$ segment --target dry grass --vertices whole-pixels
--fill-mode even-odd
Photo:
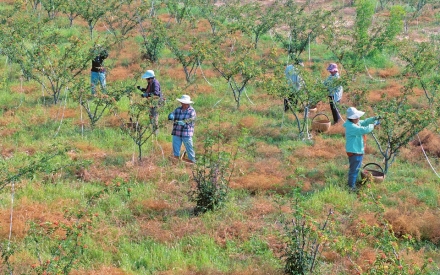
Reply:
[[[266,165],[270,164],[269,165],[273,167],[274,168],[278,166],[272,166],[273,165],[282,165],[278,160],[281,156],[281,152],[280,148],[275,145],[271,145],[263,142],[258,142],[256,146],[257,146],[256,150],[257,158],[264,158],[267,160],[265,164]],[[256,167],[260,166],[257,163]]]
[[[439,135],[427,129],[424,129],[423,131],[419,133],[419,138],[416,137],[411,143],[411,145],[418,147],[423,147],[426,153],[432,156],[440,157],[440,139]],[[420,142],[419,140],[420,137]]]
[[[276,235],[260,236],[259,232],[269,229],[265,219],[280,212],[287,212],[291,210],[279,206],[270,197],[258,196],[266,191],[282,192],[300,184],[303,191],[312,191],[316,188],[315,184],[325,184],[324,172],[302,179],[290,178],[298,166],[310,171],[327,162],[331,162],[338,158],[346,158],[344,139],[335,136],[344,135],[344,129],[341,123],[331,126],[329,132],[322,134],[314,133],[312,146],[296,146],[285,160],[277,144],[269,144],[261,141],[255,143],[256,160],[239,159],[236,163],[236,174],[229,185],[234,189],[247,189],[253,194],[251,206],[241,213],[241,218],[227,218],[217,221],[218,225],[206,224],[201,217],[180,217],[182,212],[192,212],[192,206],[186,198],[190,185],[177,179],[187,177],[192,169],[177,162],[164,168],[158,165],[162,160],[162,149],[166,157],[172,154],[171,142],[159,142],[161,148],[148,142],[146,146],[153,152],[145,150],[142,163],[137,162],[137,152],[126,156],[127,162],[121,167],[106,167],[100,164],[115,153],[95,146],[88,141],[73,142],[77,152],[69,152],[71,159],[91,159],[95,164],[76,173],[86,184],[90,182],[111,183],[114,179],[133,180],[141,184],[154,184],[157,190],[154,197],[146,199],[133,199],[128,204],[139,228],[125,228],[122,221],[115,221],[119,226],[110,226],[102,221],[92,233],[94,239],[108,251],[118,253],[118,242],[122,236],[128,236],[135,241],[150,238],[162,243],[168,243],[197,234],[207,234],[223,247],[230,240],[243,242],[256,235],[267,243],[276,256],[280,256],[285,245]],[[270,137],[277,139],[284,133],[278,128],[266,127],[267,120],[262,119],[254,114],[265,116],[275,104],[282,108],[282,102],[263,92],[252,94],[251,100],[256,104],[250,104],[244,95],[239,113],[249,112],[237,121],[228,121],[208,126],[209,130],[219,130],[227,142],[234,141],[244,128],[249,129],[254,137]],[[429,240],[436,244],[440,243],[440,223],[437,212],[430,210],[423,212],[407,211],[414,206],[424,206],[421,202],[407,194],[398,193],[409,198],[395,209],[388,209],[385,215],[399,236],[409,233],[417,239]],[[28,229],[27,220],[51,221],[64,219],[60,209],[66,205],[73,205],[73,201],[60,201],[48,206],[20,197],[20,206],[14,209],[13,236],[23,239]],[[109,71],[108,82],[139,78],[141,70],[140,55],[137,43],[131,42],[127,46],[110,52],[110,56],[115,62],[115,67]],[[49,119],[70,118],[74,125],[89,125],[88,119],[79,122],[79,109],[63,109],[53,106],[46,109],[49,113],[46,117],[33,114],[31,108],[21,107],[19,110],[30,114],[29,123],[36,125],[45,123]],[[170,79],[180,87],[187,85],[181,63],[172,58],[163,59],[153,68],[162,79]],[[219,77],[217,72],[203,64],[197,71],[198,82],[190,87],[193,97],[219,93],[216,89],[201,78],[203,74],[208,79]],[[365,238],[358,226],[361,220],[373,226],[379,222],[373,213],[361,213],[355,220],[347,221],[341,227],[344,234],[353,238]],[[369,92],[368,99],[371,103],[398,95],[402,85],[396,81],[390,81],[386,88]],[[432,155],[440,157],[440,138],[434,133],[425,130],[420,135],[424,149]],[[244,269],[231,271],[229,275],[264,274],[280,274],[280,270],[255,264]],[[353,266],[348,259],[335,252],[326,251],[322,254],[327,261],[335,264],[335,268],[348,269]],[[92,275],[109,274],[131,274],[113,266],[99,266],[92,270],[78,270],[71,273]],[[5,110],[0,120],[0,126],[21,125],[15,110]],[[360,255],[355,263],[363,267],[375,259],[376,251],[371,248],[359,250]],[[0,238],[7,239],[10,209],[2,209],[0,213]],[[13,93],[40,94],[41,86],[34,84],[16,85],[11,88]],[[222,274],[221,272],[205,269],[198,272],[190,268],[157,272],[156,274]],[[420,157],[419,143],[414,141],[411,148],[403,148],[401,155],[409,161]],[[102,120],[106,127],[119,127],[121,119],[128,120],[126,113],[118,116],[106,116]],[[400,75],[397,67],[370,71],[375,75],[387,79]],[[403,256],[407,261],[420,265],[424,257],[423,251],[409,251]],[[206,136],[204,130],[195,128],[199,142],[196,146],[196,152],[202,152],[202,139]],[[1,152],[2,157],[10,157],[16,149],[2,143]],[[237,253],[230,255],[232,261],[249,260],[251,256]],[[327,102],[319,102],[317,111],[331,114]],[[197,23],[197,31],[209,31],[209,24],[202,20]],[[1,129],[1,136],[6,137],[13,135],[17,129]],[[354,7],[347,7],[342,11],[349,16],[355,16]],[[323,64],[321,71],[323,78],[329,76]],[[29,147],[22,149],[32,154],[38,149]],[[423,35],[411,34],[411,39],[423,39]],[[169,15],[158,15],[164,21],[170,20]],[[366,154],[373,154],[375,149],[367,147]],[[75,19],[75,24],[86,26],[84,22]],[[360,203],[355,201],[352,209],[358,209]],[[97,26],[97,30],[105,30],[104,26]],[[421,90],[416,90],[417,95],[423,94]],[[353,21],[349,19],[346,24],[351,25]],[[343,103],[348,103],[344,96]],[[325,4],[332,1],[321,1]],[[269,47],[264,54],[268,55]]]
[[[375,71],[373,69],[373,73],[374,73],[380,77],[386,79],[398,76],[401,73],[399,68],[394,66],[394,67],[383,69],[379,69]]]
[[[79,113],[77,109],[65,108],[57,106],[52,106],[48,108],[49,116],[52,120],[56,120],[73,118],[77,118],[79,114],[77,113]]]
[[[70,274],[75,275],[110,275],[108,274],[115,275],[129,275],[133,273],[129,272],[126,272],[119,268],[112,266],[102,266],[97,269],[93,270],[72,270],[70,273]]]
[[[256,117],[254,116],[244,116],[246,117],[242,117],[237,124],[237,125],[240,129],[244,129],[243,128],[251,130],[251,129],[256,130],[258,130],[258,121]]]
[[[248,190],[252,192],[272,190],[280,186],[283,181],[279,178],[275,176],[265,175],[257,172],[253,172],[241,177],[235,179],[230,183],[231,188],[244,189]]]
[[[233,178],[230,184],[231,188],[248,190],[253,193],[268,190],[278,190],[284,186],[286,176],[291,172],[284,169],[279,159],[273,158],[267,158],[257,162],[249,163],[239,159],[236,163],[236,174]]]
[[[57,222],[62,221],[67,222],[64,218],[61,208],[76,204],[75,202],[68,200],[59,200],[50,205],[46,204],[38,203],[29,200],[25,197],[20,199],[20,205],[13,208],[13,212],[12,235],[16,238],[21,239],[25,237],[29,228],[29,222],[32,221],[38,224],[46,222]],[[7,239],[9,235],[10,223],[10,209],[0,209],[0,238]],[[64,234],[60,230],[57,235]]]
[[[38,93],[40,90],[41,92],[41,87],[40,85],[36,83],[35,84],[27,83],[27,82],[23,84],[25,85],[19,84],[21,85],[11,85],[10,90],[12,92],[17,93],[21,93],[27,95],[29,94],[30,95]]]
[[[395,209],[388,209],[385,213],[385,217],[392,226],[393,230],[399,238],[404,235],[410,235],[418,241],[423,240],[427,240],[435,244],[440,244],[440,222],[438,219],[438,213],[431,211],[426,211],[422,213],[418,213],[413,211],[403,210],[400,208]]]
[[[4,127],[12,125],[19,125],[21,120],[20,119],[17,115],[16,117],[16,111],[12,109],[7,109],[0,118],[0,127]],[[8,130],[12,130],[14,129],[10,129]],[[7,130],[5,130],[6,132],[7,134]]]
[[[140,72],[140,67],[136,66],[135,66],[127,68],[128,67],[117,67],[112,69],[110,73],[109,71],[107,78],[107,82],[116,81],[118,81],[130,79],[134,79],[139,78],[139,75],[132,73],[135,68],[139,70]]]
[[[345,150],[345,141],[340,139],[336,140],[332,139],[325,139],[320,135],[316,135],[314,139],[315,140],[314,144],[310,147],[311,146],[305,146],[296,149],[292,151],[292,155],[289,159],[296,159],[300,160],[305,158],[309,159],[324,160],[330,160],[336,157],[342,157],[346,155]],[[313,163],[312,161],[308,163]]]

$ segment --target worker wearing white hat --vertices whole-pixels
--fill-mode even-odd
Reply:
[[[151,102],[150,103],[150,122],[153,128],[153,133],[157,135],[158,131],[158,118],[159,112],[158,108],[164,105],[164,100],[159,81],[155,78],[155,74],[153,70],[147,70],[142,76],[142,78],[147,80],[148,83],[146,88],[142,88],[139,86],[136,87],[143,92],[142,95],[143,98],[150,98]],[[158,97],[158,101],[153,99]]]
[[[194,103],[188,95],[183,95],[175,100],[179,101],[181,104],[181,106],[177,108],[171,113],[169,114],[168,119],[173,120],[172,139],[172,144],[174,157],[179,158],[180,156],[180,151],[182,143],[184,144],[188,158],[192,163],[196,163],[195,154],[192,138],[194,134],[194,130],[196,115],[195,109],[190,104]]]
[[[375,117],[371,117],[364,120],[359,119],[366,113],[358,110],[354,107],[347,108],[347,121],[342,125],[345,129],[346,146],[346,150],[349,160],[349,164],[348,185],[351,191],[356,191],[356,182],[357,178],[362,162],[365,149],[365,141],[363,136],[373,131],[375,125],[379,125],[379,116]]]

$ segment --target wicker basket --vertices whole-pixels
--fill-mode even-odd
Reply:
[[[312,127],[311,125],[312,130],[316,131],[317,132],[322,132],[322,133],[326,132],[330,129],[331,123],[328,117],[328,116],[323,113],[317,113],[312,119]],[[319,116],[323,116],[326,118],[323,118],[315,119]]]
[[[317,113],[317,106],[315,105],[309,106],[309,110],[308,108],[309,113],[313,114]]]
[[[384,181],[385,177],[384,171],[380,165],[375,163],[368,163],[363,166],[361,173],[362,183],[366,183],[372,181],[376,183],[380,183]],[[368,166],[374,166],[379,169],[367,169]]]

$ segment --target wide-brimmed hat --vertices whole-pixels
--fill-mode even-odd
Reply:
[[[176,99],[178,101],[184,104],[190,104],[194,103],[193,100],[192,102],[190,96],[186,95],[182,95],[181,97]]]
[[[333,63],[330,63],[328,67],[327,66],[327,71],[332,72],[336,72],[334,71],[338,72],[338,68],[337,64]]]
[[[142,76],[142,78],[146,79],[155,77],[154,71],[152,70],[147,70]]]
[[[365,114],[365,112],[357,110],[355,107],[349,107],[347,110],[347,118],[350,119],[357,119],[361,117]]]

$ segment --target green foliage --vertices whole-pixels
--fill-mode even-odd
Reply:
[[[264,14],[261,12],[263,7],[260,3],[256,2],[252,2],[243,4],[243,6],[239,7],[243,14],[240,23],[240,28],[244,33],[249,35],[253,42],[255,48],[257,49],[258,43],[262,36],[266,34],[270,30],[275,27],[279,20],[280,16],[280,6],[278,0],[266,7]]]
[[[299,4],[295,1],[291,0],[287,0],[285,4],[281,4],[278,16],[283,16],[283,21],[279,24],[287,24],[288,28],[287,32],[288,33],[276,30],[275,37],[277,41],[281,43],[281,47],[287,52],[289,59],[293,61],[300,59],[301,54],[306,50],[310,43],[315,41],[316,38],[324,34],[325,29],[323,26],[334,23],[330,21],[333,17],[333,11],[326,11],[321,9],[311,12],[308,11],[307,7],[310,3]]]
[[[259,78],[263,73],[264,68],[267,68],[263,64],[269,61],[258,58],[258,53],[254,46],[247,41],[238,41],[231,35],[224,35],[215,37],[211,44],[212,46],[209,50],[208,56],[210,57],[211,63],[215,70],[219,72],[222,78],[227,81],[228,85],[233,93],[234,99],[237,105],[237,110],[240,106],[241,100],[241,96],[245,93],[245,89],[251,80]]]
[[[418,130],[437,125],[435,120],[424,121],[430,116],[437,118],[439,84],[438,39],[434,34],[430,43],[394,42],[401,29],[402,9],[384,4],[385,12],[367,17],[369,10],[362,15],[366,21],[359,22],[359,44],[351,24],[351,9],[344,7],[342,19],[338,10],[326,12],[313,1],[298,5],[296,1],[277,1],[267,15],[263,6],[259,15],[256,3],[244,4],[237,0],[220,2],[212,0],[170,1],[116,1],[123,5],[109,9],[114,1],[64,1],[61,7],[49,6],[50,0],[34,1],[9,1],[0,7],[0,50],[8,60],[0,74],[2,81],[0,132],[3,139],[0,164],[2,169],[0,201],[4,218],[14,207],[13,240],[1,243],[0,274],[37,274],[98,273],[108,269],[113,273],[153,274],[160,273],[244,273],[277,274],[283,272],[283,266],[293,272],[309,272],[312,265],[314,274],[438,274],[435,264],[439,254],[432,237],[436,228],[414,224],[422,242],[394,234],[391,227],[381,218],[377,224],[356,223],[362,217],[375,218],[384,211],[370,200],[345,192],[346,158],[341,152],[343,139],[338,129],[307,143],[292,139],[278,123],[282,113],[279,101],[292,93],[283,73],[286,64],[303,56],[311,41],[311,58],[301,73],[306,85],[292,109],[298,112],[312,102],[327,98],[321,82],[325,62],[336,58],[353,76],[342,72],[344,87],[344,102],[370,110],[368,103],[373,91],[385,94],[382,99],[375,97],[371,107],[385,118],[377,132],[378,139],[386,155],[405,142]],[[155,62],[167,99],[179,97],[184,91],[194,97],[201,119],[195,135],[198,144],[211,141],[210,149],[201,154],[193,173],[184,165],[171,166],[163,160],[143,166],[131,166],[127,160],[132,154],[131,138],[142,149],[152,132],[149,109],[156,103],[134,96],[134,83],[117,83],[122,71],[135,75],[139,57]],[[435,219],[438,202],[438,186],[435,176],[409,152],[405,150],[396,162],[396,171],[387,176],[388,181],[375,187],[390,211],[402,206],[407,211],[425,211]],[[106,89],[91,97],[87,69],[91,61],[90,46],[98,42],[109,47],[111,56],[129,67],[114,71]],[[64,75],[65,106],[43,106],[39,104],[46,91],[52,92],[49,77],[35,68]],[[278,213],[286,213],[286,208],[278,207],[274,195],[285,200],[304,198],[303,208],[293,215],[296,223],[286,222],[287,233],[280,237]],[[341,222],[335,242],[327,242],[329,235],[318,223],[322,209],[336,208],[337,220]],[[238,106],[247,89],[255,104],[238,112],[230,111],[235,106],[218,106],[229,87]],[[78,136],[77,125],[85,107],[92,125],[103,119],[112,126],[94,127],[89,135]],[[48,139],[67,139],[74,151],[48,159],[57,149],[45,149]],[[64,18],[85,20],[83,9],[97,4],[96,10],[107,10],[104,15],[91,11],[88,23],[64,29]],[[223,137],[211,138],[212,118],[215,113],[220,113]],[[191,82],[183,89],[173,74],[182,63]],[[22,214],[29,215],[32,230],[15,235]],[[7,189],[11,182],[16,186],[16,202],[9,204]],[[366,75],[358,75],[368,66],[372,73],[387,78],[376,82]],[[266,192],[266,176],[277,178],[280,184]],[[362,252],[379,251],[378,258],[365,263]],[[65,214],[50,218],[60,204],[70,206]],[[142,43],[140,53],[130,52],[133,37]],[[235,146],[243,150],[238,160],[225,149]],[[256,192],[245,187],[253,180],[263,182]],[[94,159],[94,165],[84,169],[85,164],[70,159]],[[199,63],[205,65],[204,80],[196,78]],[[295,251],[295,242],[303,237],[308,241],[303,248]],[[291,257],[278,258],[280,251],[288,244]],[[169,143],[169,132],[156,136],[160,143]],[[43,96],[33,77],[39,76],[44,85]],[[156,159],[157,152],[146,150],[142,155]],[[2,236],[6,235],[8,221],[2,218]],[[192,179],[194,183],[192,202],[187,197]],[[205,215],[193,216],[189,207],[194,202],[196,211]],[[403,73],[388,83],[387,74],[394,75],[396,71]],[[98,39],[91,41],[88,34],[91,26]],[[336,40],[322,40],[322,30]],[[111,48],[111,39],[117,41],[120,51]],[[102,217],[99,227],[94,227],[97,213]],[[331,249],[325,258],[320,256],[321,249]],[[46,207],[44,213],[31,213],[39,207]],[[65,115],[62,123],[57,121],[61,109]],[[396,86],[405,86],[395,99]],[[120,118],[121,128],[114,127],[115,118]],[[161,113],[170,112],[170,106],[162,106]],[[150,62],[140,62],[140,68],[151,66]],[[419,21],[418,29],[427,22],[432,26],[435,22]],[[376,158],[373,148],[366,158]],[[166,39],[175,49],[164,47]],[[181,56],[184,63],[171,61]],[[55,136],[49,129],[59,128]],[[423,31],[417,37],[427,37]],[[313,251],[318,251],[313,263]],[[416,1],[405,1],[414,6]]]
[[[138,158],[140,162],[142,159],[142,147],[158,130],[161,126],[158,119],[160,112],[163,111],[163,107],[165,103],[162,98],[154,97],[150,97],[143,99],[139,100],[135,99],[130,102],[129,110],[130,122],[121,121],[121,129],[125,134],[129,135],[136,145],[137,145],[139,154]],[[133,94],[130,93],[130,99]]]
[[[62,4],[66,1],[60,0],[39,0],[41,4],[41,6],[47,13],[49,18],[54,19],[55,17],[61,9]]]
[[[158,61],[160,56],[161,56],[161,52],[164,47],[166,38],[164,34],[166,29],[165,28],[165,24],[160,20],[156,18],[152,18],[150,23],[152,27],[146,28],[141,22],[139,25],[141,29],[141,35],[142,39],[141,48],[142,57],[147,60],[149,60],[154,63]]]
[[[83,19],[88,25],[90,34],[90,38],[93,39],[93,31],[95,27],[99,20],[102,20],[107,12],[111,12],[117,10],[121,7],[122,2],[117,0],[97,0],[93,1],[83,0],[77,0],[75,1],[70,1],[74,3],[72,11],[75,15]]]
[[[71,270],[76,268],[80,263],[82,257],[87,246],[82,241],[84,237],[92,228],[95,217],[92,213],[82,210],[77,211],[65,209],[65,217],[66,221],[45,221],[38,224],[31,221],[29,233],[25,240],[27,247],[34,255],[37,260],[32,266],[33,274],[69,274]]]
[[[299,65],[295,64],[294,67],[300,79],[301,87],[298,89],[289,83],[285,70],[286,67],[279,62],[274,62],[272,71],[270,73],[266,73],[258,84],[269,94],[280,98],[289,100],[289,109],[293,114],[295,118],[297,128],[299,133],[298,137],[301,139],[307,138],[306,127],[309,125],[310,121],[308,110],[316,106],[318,102],[326,99],[328,92],[326,87],[324,86],[319,74],[309,70]],[[304,111],[304,118],[300,120],[299,113]]]
[[[196,32],[195,30],[189,27],[189,23],[185,23],[171,25],[167,33],[165,42],[168,48],[183,67],[187,83],[193,82],[197,68],[202,64],[207,54],[207,50],[210,46],[205,34]]]
[[[67,88],[77,76],[81,74],[86,68],[90,59],[89,53],[84,46],[85,42],[79,37],[74,36],[70,37],[63,37],[59,30],[51,26],[41,27],[41,22],[36,22],[35,19],[28,18],[34,23],[22,22],[22,18],[17,18],[5,32],[5,36],[2,36],[2,42],[5,47],[4,51],[11,61],[19,64],[22,71],[25,77],[32,79],[41,84],[45,90],[52,94],[54,103],[57,103],[62,90]],[[30,25],[24,27],[25,23]]]
[[[286,247],[283,256],[285,263],[284,270],[286,274],[298,275],[313,274],[319,260],[319,255],[321,251],[321,246],[325,244],[327,236],[325,236],[326,232],[326,228],[333,211],[330,210],[325,221],[322,226],[316,223],[304,213],[303,209],[297,204],[291,221],[284,221],[284,227]]]
[[[196,5],[196,1],[194,0],[185,0],[181,1],[169,0],[165,0],[164,3],[168,9],[170,14],[175,20],[177,24],[181,24],[185,19],[189,21],[195,20],[194,19],[192,12]]]
[[[115,41],[119,42],[119,46],[122,47],[122,42],[126,40],[129,34],[134,31],[137,26],[147,17],[149,16],[147,11],[148,7],[147,5],[139,5],[136,1],[130,0],[128,1],[118,1],[117,4],[112,7],[111,12],[107,12],[102,19],[108,27],[108,31],[112,33],[114,37]]]
[[[380,126],[384,129],[378,133],[378,140],[379,148],[385,159],[384,173],[386,174],[390,165],[391,165],[400,149],[411,141],[415,135],[432,123],[433,118],[436,117],[436,109],[425,109],[421,110],[408,104],[407,101],[408,93],[412,91],[408,88],[400,98],[384,101],[376,105],[375,108],[380,115],[384,118]]]
[[[373,194],[372,196],[374,204],[377,208],[378,224],[370,225],[363,221],[356,226],[364,237],[374,243],[374,248],[376,251],[376,257],[373,261],[369,261],[366,267],[362,268],[358,266],[355,267],[359,271],[364,270],[362,274],[377,275],[386,275],[391,274],[395,275],[406,274],[415,274],[420,275],[431,274],[427,267],[432,263],[432,259],[426,258],[422,266],[412,264],[407,262],[402,256],[408,248],[405,247],[406,243],[400,241],[393,230],[392,226],[384,219],[383,215],[385,208]],[[410,242],[408,243],[415,242],[409,234],[402,237]]]
[[[440,68],[438,58],[438,50],[434,44],[424,42],[422,43],[409,43],[399,44],[399,50],[398,55],[405,63],[404,74],[411,76],[407,78],[408,80],[408,86],[415,87],[421,87],[429,104],[435,104],[438,100],[438,91],[440,87],[440,82],[437,78],[440,72]]]
[[[325,39],[330,49],[335,55],[339,62],[344,66],[344,70],[352,77],[363,71],[365,66],[364,62],[366,58],[393,46],[396,37],[402,29],[405,12],[400,6],[392,6],[389,17],[381,21],[375,16],[374,9],[375,0],[360,0],[356,2],[356,14],[355,25],[353,29],[347,28],[338,22],[333,27],[328,29]],[[373,24],[373,17],[376,22]]]
[[[217,0],[199,0],[197,4],[198,9],[201,17],[205,19],[209,22],[211,29],[211,33],[214,35],[228,24],[228,19],[232,18],[231,11],[234,11],[234,13],[238,10],[234,8],[237,5],[236,1],[228,1],[220,5],[216,5]]]
[[[407,63],[404,74],[409,75],[413,75],[413,77],[407,77],[403,84],[400,95],[394,98],[379,102],[375,107],[376,112],[382,116],[384,120],[381,126],[384,130],[379,132],[378,138],[374,136],[379,147],[379,149],[385,160],[385,165],[384,172],[387,173],[389,167],[394,160],[400,149],[411,141],[416,134],[435,122],[439,110],[437,107],[421,109],[409,100],[415,95],[415,89],[419,86],[423,89],[425,96],[424,100],[420,100],[428,106],[437,106],[438,96],[437,92],[439,85],[434,79],[426,76],[436,72],[438,70],[437,61],[432,60],[435,50],[425,43],[410,46],[410,44],[400,48],[400,56]]]
[[[7,185],[16,182],[25,178],[33,178],[37,173],[51,174],[64,168],[71,167],[80,167],[86,164],[85,163],[70,161],[69,159],[62,161],[60,159],[65,159],[66,153],[69,149],[66,147],[53,145],[53,146],[30,157],[26,155],[18,155],[11,159],[0,159],[1,175],[0,191]],[[16,163],[20,163],[19,167]],[[14,165],[10,164],[14,163]]]
[[[99,120],[105,113],[113,110],[117,107],[117,103],[122,97],[130,95],[134,89],[132,83],[122,82],[114,82],[108,85],[102,90],[98,86],[94,95],[92,95],[89,86],[84,84],[81,80],[77,80],[74,85],[76,85],[72,88],[73,92],[73,97],[85,110],[90,121],[91,126],[94,127]]]
[[[196,202],[195,215],[215,210],[222,207],[226,201],[229,189],[229,181],[232,174],[232,160],[231,155],[221,150],[216,152],[214,148],[216,145],[214,139],[208,137],[205,141],[204,148],[204,152],[198,159],[196,167],[193,170],[193,174],[192,179],[196,182],[196,186],[190,193],[190,197],[192,201]]]

